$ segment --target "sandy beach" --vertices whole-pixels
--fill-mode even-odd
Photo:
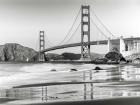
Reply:
[[[25,104],[28,105],[140,105],[140,98],[138,97],[131,97],[133,98],[130,97],[128,98],[116,98],[112,99],[98,100],[83,101],[75,101],[71,102],[73,101],[69,102],[59,102],[47,103],[43,103],[29,104]]]
[[[12,70],[8,68],[12,68],[13,73],[9,73],[9,74],[2,77],[1,78],[1,84],[3,84],[3,86],[9,86],[9,88],[5,89],[0,92],[1,97],[5,97],[0,99],[0,104],[5,105],[72,105],[108,105],[115,105],[119,102],[120,105],[139,105],[139,98],[140,94],[139,87],[139,77],[136,71],[140,69],[135,67],[135,71],[136,72],[132,71],[134,67],[132,66],[127,66],[117,67],[113,65],[98,65],[104,70],[93,70],[97,65],[83,65],[61,64],[63,65],[57,64],[52,64],[24,65],[20,66],[12,65],[13,64],[9,65],[8,66],[7,70],[4,64],[4,70],[0,72],[7,74],[7,71],[11,71]],[[78,70],[76,71],[72,71],[70,70],[74,68]],[[56,69],[56,71],[51,71],[52,69]]]
[[[0,104],[11,101],[14,101],[16,99],[8,98],[0,98]]]

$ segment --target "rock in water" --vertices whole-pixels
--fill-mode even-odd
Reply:
[[[34,50],[30,48],[26,47],[23,46],[15,43],[7,43],[9,44],[1,45],[0,48],[0,61],[22,61],[20,62],[25,61],[34,61],[35,59],[36,54],[37,56],[37,52]]]
[[[136,64],[140,64],[140,58],[137,58],[133,60],[132,63]]]
[[[56,71],[56,69],[52,69],[49,71],[54,71],[52,72]]]
[[[74,71],[79,71],[76,69],[72,69],[69,71],[73,72]]]
[[[94,70],[103,70],[103,69],[97,66],[96,66]]]

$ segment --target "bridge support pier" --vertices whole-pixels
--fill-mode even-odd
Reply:
[[[112,44],[110,38],[108,38],[108,46],[107,44],[108,48],[108,52],[110,52],[112,49]]]
[[[120,38],[120,53],[123,54],[125,50],[125,43],[122,35]]]
[[[85,5],[83,6],[82,4],[81,9],[81,45],[82,43],[81,48],[81,60],[87,60],[85,61],[90,60],[91,60],[90,53],[90,6]]]
[[[45,35],[44,31],[40,31],[39,34],[39,39],[40,37],[39,44],[39,61],[45,61],[45,53],[41,53],[40,51],[45,49]]]
[[[43,53],[39,52],[39,57],[38,61],[41,62],[45,61],[45,53]]]

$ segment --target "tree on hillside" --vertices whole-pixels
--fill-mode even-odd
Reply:
[[[119,54],[121,53],[114,51],[110,51],[112,52],[108,52],[105,56],[105,58],[107,58],[109,60],[118,62],[118,60],[119,62],[121,58],[123,58],[122,54]]]
[[[119,52],[118,48],[114,47],[111,49],[111,52]]]
[[[64,53],[61,55],[65,58],[63,59],[72,60],[76,60],[80,59],[80,54],[68,53]]]

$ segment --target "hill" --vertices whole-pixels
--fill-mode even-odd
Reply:
[[[46,57],[50,59],[57,60],[79,60],[81,58],[81,54],[77,54],[68,52],[65,52],[61,54],[50,53],[46,54]],[[98,58],[103,58],[104,56],[104,54],[91,53],[91,58],[92,60]]]
[[[35,60],[34,57],[35,56],[37,55],[37,52],[34,50],[30,48],[22,46],[22,45],[15,43],[6,43],[8,44],[0,45],[0,61],[6,61],[4,62],[8,61],[6,62],[11,61],[9,62],[14,61],[34,61]]]
[[[92,53],[91,54],[91,59],[93,60],[97,58],[104,58],[105,54]]]

